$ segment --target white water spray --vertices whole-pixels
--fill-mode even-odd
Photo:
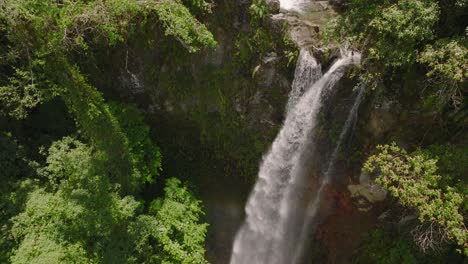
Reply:
[[[301,11],[303,6],[312,1],[310,0],[280,0],[280,8],[284,10],[291,11]]]
[[[294,207],[295,196],[291,195],[294,191],[296,181],[300,181],[301,175],[298,161],[304,149],[316,124],[317,114],[322,104],[322,92],[334,87],[343,75],[347,65],[358,63],[360,59],[360,54],[343,54],[342,58],[335,62],[325,75],[312,85],[296,103],[288,102],[289,108],[283,126],[268,153],[264,158],[259,171],[259,177],[246,206],[246,212],[247,218],[244,224],[239,230],[234,243],[231,259],[231,264],[254,264],[287,263],[285,258],[295,251],[297,238],[292,237],[287,234],[292,225],[296,225],[297,217],[291,217],[291,211]],[[302,81],[312,83],[311,79],[317,76],[309,76]],[[290,246],[286,247],[281,245],[294,245],[291,252]],[[303,76],[295,76],[295,78],[303,78]],[[307,58],[306,55],[299,59]],[[294,90],[291,95],[295,95]],[[297,99],[293,96],[292,100]]]
[[[288,113],[296,105],[300,98],[315,82],[319,80],[322,75],[321,65],[317,61],[311,54],[308,49],[303,48],[300,51],[298,59],[295,70],[294,78],[286,109]]]

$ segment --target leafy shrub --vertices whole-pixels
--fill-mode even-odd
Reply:
[[[416,243],[423,251],[432,250],[437,250],[443,242],[448,239],[452,240],[462,248],[465,255],[468,255],[468,231],[465,226],[462,211],[463,196],[452,187],[448,186],[440,187],[441,176],[437,174],[437,160],[428,158],[427,156],[419,153],[409,154],[395,145],[397,144],[377,146],[378,153],[370,157],[364,165],[364,171],[371,173],[376,171],[379,176],[375,181],[386,189],[404,206],[415,209],[418,213],[421,224],[412,232]]]

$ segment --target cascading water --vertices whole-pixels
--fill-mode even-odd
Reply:
[[[292,88],[290,93],[286,108],[288,112],[296,105],[300,98],[312,84],[316,82],[322,75],[321,65],[317,61],[310,53],[308,49],[302,49],[300,51],[298,59],[295,70],[294,79],[292,84]]]
[[[295,86],[292,92],[285,121],[269,152],[264,158],[259,171],[259,177],[246,206],[247,219],[238,232],[234,244],[231,259],[231,264],[238,264],[289,263],[292,257],[291,252],[296,252],[296,248],[302,243],[295,234],[304,221],[304,216],[299,214],[295,203],[301,195],[297,190],[305,191],[299,187],[305,175],[301,169],[300,159],[310,140],[310,136],[317,122],[317,115],[322,105],[322,93],[334,87],[343,75],[347,65],[358,63],[360,59],[360,54],[345,54],[331,66],[327,73],[307,89],[302,97],[296,98],[296,87],[300,91],[304,86],[298,82],[312,83],[318,77],[314,75],[301,74],[308,71],[296,70]],[[305,64],[314,65],[309,63],[309,58],[303,51],[298,64],[299,68]]]
[[[280,8],[284,10],[301,11],[303,6],[307,4],[311,0],[281,0],[280,3]]]

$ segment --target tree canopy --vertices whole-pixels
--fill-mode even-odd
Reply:
[[[465,255],[468,255],[468,230],[464,224],[463,209],[462,205],[467,200],[460,191],[448,185],[441,184],[442,176],[437,174],[437,160],[428,157],[422,153],[415,152],[411,155],[394,145],[377,146],[378,154],[374,155],[369,158],[364,166],[364,170],[371,173],[377,171],[378,175],[377,182],[390,192],[402,205],[412,208],[416,210],[421,224],[413,230],[414,238],[417,244],[423,251],[436,250],[447,240],[454,240],[463,250]]]
[[[98,47],[113,47],[131,39],[140,28],[150,24],[157,24],[164,33],[159,37],[181,44],[181,48],[191,52],[214,47],[216,43],[211,33],[190,13],[203,14],[210,12],[210,4],[204,1],[62,0],[20,0],[16,1],[0,1],[0,117],[13,122],[28,122],[29,115],[45,104],[57,104],[57,98],[65,103],[69,115],[77,125],[68,129],[75,132],[60,138],[55,130],[46,134],[48,145],[25,146],[17,142],[16,136],[25,144],[24,136],[2,131],[0,135],[0,177],[3,183],[0,204],[2,209],[0,225],[2,237],[0,244],[0,262],[13,263],[175,263],[204,263],[204,243],[207,225],[201,222],[202,205],[179,180],[160,177],[162,160],[160,149],[154,144],[142,113],[135,106],[108,102],[83,72],[78,57],[90,56],[89,50]],[[147,183],[163,185],[166,181],[165,194],[150,203],[141,198],[141,191]]]

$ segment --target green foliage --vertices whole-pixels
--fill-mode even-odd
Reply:
[[[21,0],[19,1],[7,1],[2,6],[2,18],[6,21],[7,37],[12,47],[7,54],[12,64],[25,60],[32,65],[28,71],[19,70],[0,87],[0,101],[5,101],[6,113],[21,118],[25,117],[27,111],[42,101],[42,94],[60,94],[73,114],[82,133],[109,164],[112,179],[122,185],[122,189],[126,192],[137,189],[144,182],[151,181],[157,173],[160,162],[159,152],[155,149],[146,157],[137,151],[149,150],[147,139],[140,139],[146,142],[146,149],[136,149],[141,141],[130,142],[100,93],[89,83],[78,67],[70,63],[72,53],[85,51],[89,46],[99,45],[103,42],[110,45],[126,40],[135,23],[154,13],[165,28],[167,34],[175,37],[191,51],[195,51],[204,46],[214,46],[215,42],[210,32],[191,15],[187,8],[177,1],[167,1],[143,3],[129,0],[123,1],[112,0],[108,1],[67,1],[59,2],[53,1]]]
[[[434,264],[457,263],[461,263],[460,255],[454,255],[452,251],[448,250],[432,254],[424,254],[418,251],[416,246],[412,240],[405,233],[398,230],[386,230],[382,228],[378,228],[371,231],[365,235],[361,245],[355,253],[351,263],[360,264],[369,264],[380,263],[385,264],[406,263],[411,264],[415,263],[422,264]]]
[[[61,140],[53,143],[50,147],[48,151],[46,160],[47,166],[43,168],[39,169],[39,174],[48,179],[49,185],[55,190],[67,184],[74,186],[80,182],[88,180],[88,170],[92,167],[91,160],[93,156],[92,150],[82,143],[70,137],[66,137]]]
[[[161,153],[158,147],[154,145],[149,135],[150,129],[145,123],[143,114],[134,106],[128,105],[111,104],[110,107],[112,112],[115,116],[119,123],[128,140],[130,154],[134,168],[139,171],[140,177],[144,182],[153,183],[155,179],[161,171],[162,157]]]
[[[207,224],[201,224],[199,218],[203,214],[200,201],[196,200],[190,192],[175,179],[168,179],[164,197],[153,202],[148,215],[141,214],[142,206],[131,196],[121,197],[106,176],[108,168],[99,155],[88,146],[70,137],[66,137],[60,141],[54,142],[48,151],[46,166],[39,170],[39,175],[49,180],[44,186],[37,186],[28,192],[23,211],[11,219],[13,225],[9,231],[18,245],[10,259],[12,263],[207,263],[204,259],[204,242]]]
[[[349,43],[351,47],[363,51],[363,72],[360,77],[361,81],[370,89],[387,89],[390,95],[402,95],[398,92],[406,89],[406,84],[410,84],[413,89],[412,94],[419,93],[421,99],[418,103],[433,111],[439,113],[438,119],[448,125],[457,128],[452,130],[452,134],[460,134],[468,123],[466,106],[464,102],[467,73],[466,30],[465,15],[466,1],[446,0],[447,1],[429,0],[349,0],[346,5],[346,12],[333,21],[328,28],[328,36],[330,40]],[[415,79],[406,77],[406,73],[416,74],[417,77],[425,75],[425,79],[414,83]],[[395,98],[403,102],[404,98]],[[411,92],[405,90],[405,95]],[[400,86],[398,82],[405,83]]]
[[[285,22],[279,33],[270,28],[265,22],[265,18],[268,14],[268,9],[265,0],[254,0],[249,9],[249,15],[250,29],[246,32],[240,32],[235,40],[236,58],[243,67],[249,69],[258,66],[259,60],[261,59],[270,52],[274,52],[285,61],[281,64],[288,68],[296,59],[298,55],[298,49],[295,43],[293,43],[291,39]],[[255,71],[253,68],[252,75],[255,75]]]
[[[433,38],[433,32],[432,28],[437,21],[439,12],[436,1],[426,0],[403,0],[395,1],[381,0],[377,1],[365,0],[352,0],[348,5],[350,11],[343,16],[338,18],[334,25],[336,33],[340,36],[349,39],[353,44],[366,49],[368,59],[377,61],[387,66],[392,67],[411,66],[416,60],[416,56],[420,45]]]
[[[112,191],[111,186],[105,176],[105,165],[97,158],[89,147],[71,138],[65,138],[61,141],[56,142],[51,146],[47,160],[47,166],[39,171],[40,175],[49,179],[51,192],[44,188],[38,188],[29,194],[24,211],[18,215],[12,218],[13,226],[11,232],[18,244],[18,248],[11,259],[12,263],[90,263],[97,262],[97,255],[114,227],[129,216],[127,211],[121,210],[121,199]],[[133,200],[133,212],[139,204]]]
[[[134,109],[120,110],[114,106],[114,110],[120,115],[121,120],[117,119],[103,98],[102,94],[89,84],[76,66],[71,66],[65,61],[58,59],[62,66],[62,71],[58,73],[50,73],[50,77],[59,87],[68,87],[63,90],[61,95],[69,110],[74,116],[81,133],[86,137],[100,154],[102,158],[108,165],[112,180],[121,184],[123,191],[127,192],[138,189],[144,182],[151,182],[158,173],[160,167],[161,159],[159,151],[150,141],[147,127],[143,125],[143,118]],[[58,62],[50,60],[48,66],[48,70],[54,68]],[[122,129],[120,121],[125,125],[126,131]],[[124,115],[129,112],[131,116]],[[136,118],[131,120],[125,118]]]
[[[112,45],[126,41],[137,26],[142,24],[154,13],[168,35],[175,37],[191,52],[197,51],[205,46],[214,47],[216,43],[212,35],[205,26],[195,19],[184,5],[177,1],[146,2],[113,0],[76,1],[72,0],[57,1],[27,0],[5,1],[0,7],[0,19],[5,36],[5,43],[1,48],[2,65],[7,69],[0,77],[0,98],[2,114],[12,116],[20,119],[25,117],[29,111],[40,103],[58,94],[57,87],[65,90],[69,88],[53,81],[56,74],[62,70],[62,64],[68,70],[68,58],[77,52],[84,53],[89,47],[103,45]],[[75,78],[79,69],[71,69]]]
[[[406,264],[421,263],[418,260],[419,255],[416,250],[414,243],[406,239],[399,237],[393,238],[396,236],[390,232],[386,232],[380,229],[378,229],[369,233],[365,238],[359,251],[359,254],[354,258],[352,262],[358,264],[372,264],[376,263],[383,264],[392,264],[399,263]]]
[[[146,2],[113,0],[107,1],[98,0],[90,1],[77,1],[65,0],[60,3],[55,1],[25,0],[18,1],[8,1],[1,7],[5,12],[5,16],[11,29],[9,32],[11,40],[15,42],[28,40],[25,44],[32,44],[42,52],[47,53],[67,50],[76,47],[86,48],[91,44],[104,40],[111,45],[125,40],[137,21],[137,18],[147,16],[151,13],[156,13],[166,29],[166,33],[177,38],[192,51],[198,50],[202,45],[213,46],[215,42],[210,32],[190,14],[187,8],[177,1]]]
[[[26,71],[18,69],[15,69],[15,73],[9,77],[8,82],[5,86],[0,86],[0,113],[6,115],[19,119],[23,119],[27,116],[28,112],[42,102],[44,96],[42,90],[37,88],[38,82],[40,85],[40,80],[37,80],[37,78],[32,71]]]
[[[464,178],[468,171],[468,163],[464,162],[468,159],[468,146],[449,144],[435,144],[427,147],[423,149],[418,150],[416,153],[421,155],[425,155],[429,157],[432,157],[437,160],[438,171],[443,177],[444,182],[448,185],[455,184],[457,180],[468,180]]]
[[[0,263],[7,263],[10,257],[12,249],[16,246],[11,235],[8,231],[11,227],[11,222],[8,220],[14,215],[18,214],[21,209],[21,205],[24,200],[24,194],[28,192],[29,190],[28,186],[30,182],[25,182],[21,185],[15,183],[33,175],[32,163],[26,158],[24,147],[18,144],[18,143],[11,135],[0,133],[0,180],[2,184],[0,186]]]
[[[299,49],[298,51],[297,47],[292,40],[288,35],[285,35],[283,38],[283,43],[285,47],[284,54],[286,56],[287,60],[287,64],[288,68],[294,61],[295,63],[299,54]]]
[[[185,48],[191,52],[195,52],[204,46],[212,48],[216,47],[216,42],[213,38],[212,34],[207,30],[205,26],[199,23],[190,13],[188,9],[177,1],[168,0],[164,0],[157,4],[156,11],[159,19],[165,28],[165,34],[175,37]]]
[[[136,242],[135,250],[145,258],[141,259],[135,259],[135,263],[208,263],[204,258],[204,241],[206,234],[207,224],[199,224],[199,218],[203,214],[200,201],[196,200],[190,192],[185,187],[181,186],[179,180],[172,178],[167,181],[165,189],[165,197],[152,202],[149,210],[150,215],[145,215],[141,216],[129,227],[130,233]],[[151,244],[152,239],[159,242],[155,244]]]
[[[206,230],[206,224],[198,224],[202,205],[183,187],[171,180],[166,191],[167,199],[160,200],[161,207],[150,215],[142,215],[143,207],[133,196],[120,196],[124,194],[135,194],[146,183],[152,183],[161,171],[161,155],[159,149],[150,140],[149,129],[144,123],[143,115],[133,106],[108,105],[101,93],[90,83],[77,64],[79,56],[87,56],[90,49],[113,46],[128,41],[140,26],[156,24],[162,26],[166,34],[175,38],[191,52],[216,45],[212,35],[205,26],[195,19],[181,1],[85,0],[44,1],[40,0],[19,0],[1,2],[0,9],[0,99],[2,115],[23,119],[38,105],[58,95],[62,98],[77,124],[79,134],[90,144],[88,145],[68,136],[53,143],[46,153],[45,165],[33,173],[29,172],[31,163],[24,158],[20,147],[7,137],[0,136],[0,164],[2,168],[0,175],[5,182],[5,193],[0,196],[2,241],[0,245],[0,262],[28,263],[139,263],[143,259],[149,263],[205,263],[203,246]],[[147,240],[133,234],[144,231],[146,227],[138,224],[139,219],[151,219],[152,238]],[[206,1],[188,1],[192,8],[208,12],[211,7]],[[149,252],[137,251],[138,246],[155,248]]]
[[[77,67],[69,66],[64,63],[65,71],[65,75],[60,79],[67,90],[62,96],[68,107],[70,112],[74,115],[81,132],[101,154],[108,164],[112,179],[122,185],[124,192],[133,190],[144,181],[133,166],[128,140],[119,123],[104,100],[102,94],[88,83]]]
[[[135,1],[75,1],[65,0],[60,3],[55,1],[21,0],[19,1],[8,1],[1,7],[4,9],[8,23],[11,28],[8,33],[10,41],[14,43],[23,41],[30,50],[30,52],[36,52],[42,54],[48,54],[66,51],[78,47],[86,49],[93,41],[105,41],[112,45],[124,39],[128,24],[133,17],[145,11],[146,10]]]
[[[258,57],[263,55],[272,50],[274,44],[271,36],[269,32],[264,29],[260,27],[251,32],[245,33],[239,33],[235,44],[237,51],[236,55],[240,62],[245,65],[250,65],[257,61]]]
[[[16,240],[20,242],[11,259],[11,263],[74,263],[78,262],[83,263],[89,263],[96,262],[89,259],[83,246],[78,243],[73,243],[66,241],[61,241],[63,236],[59,230],[64,227],[68,226],[58,224],[63,221],[71,224],[72,221],[79,220],[80,211],[85,209],[75,204],[70,206],[58,196],[47,193],[41,189],[30,194],[26,207],[26,211],[17,216],[13,219],[14,225],[12,232]]]
[[[430,69],[427,73],[427,77],[433,77],[439,75],[450,79],[455,82],[464,82],[468,77],[468,51],[466,39],[441,39],[436,42],[435,45],[427,45],[424,51],[420,55],[419,61],[428,65]]]
[[[422,43],[433,38],[432,27],[437,21],[438,17],[438,8],[436,2],[426,1],[406,1],[401,1],[381,10],[379,14],[370,21],[369,25],[371,34],[375,34],[376,41],[369,50],[369,58],[383,61],[386,65],[395,66],[410,65],[415,62],[417,47]]]
[[[265,0],[254,0],[249,8],[250,18],[251,23],[258,24],[268,13],[268,8],[266,5],[266,4]]]
[[[198,0],[182,0],[183,4],[188,7],[189,7],[190,11],[196,13],[211,13],[212,11],[213,4],[212,1]]]
[[[61,87],[67,87],[62,96],[69,110],[74,116],[81,133],[88,139],[104,161],[108,164],[111,180],[120,184],[124,192],[129,192],[139,189],[142,184],[153,181],[161,166],[161,155],[157,147],[153,145],[149,137],[149,128],[145,126],[143,118],[136,108],[128,107],[121,107],[114,105],[112,109],[104,100],[102,94],[89,84],[76,66],[71,66],[63,62],[63,72],[54,77]]]
[[[419,219],[421,223],[433,223],[439,227],[437,232],[440,232],[441,239],[449,238],[463,248],[465,255],[468,255],[468,231],[464,225],[464,221],[461,205],[463,201],[463,196],[452,187],[446,186],[442,189],[440,185],[441,176],[437,174],[437,160],[431,159],[425,155],[416,153],[412,154],[408,154],[394,144],[392,145],[377,146],[378,154],[371,156],[364,165],[364,171],[371,173],[377,172],[379,176],[375,181],[386,189],[404,206],[416,209],[419,215]],[[434,249],[434,245],[441,241],[433,241],[429,240],[415,241],[423,250]],[[434,232],[431,228],[430,232]]]
[[[11,134],[0,133],[0,180],[5,183],[12,179],[19,179],[25,176],[29,176],[28,168],[29,162],[25,157],[24,148],[20,145],[12,138]]]
[[[442,177],[440,182],[441,186],[454,186],[463,198],[463,211],[468,213],[468,180],[465,175],[468,175],[468,163],[465,161],[468,160],[468,147],[463,145],[459,146],[451,144],[444,144],[440,145],[436,144],[427,147],[427,148],[419,150],[416,153],[437,159],[438,171]]]
[[[418,61],[427,65],[429,69],[426,75],[433,82],[438,89],[434,94],[438,98],[437,102],[443,106],[449,102],[456,108],[460,107],[463,102],[463,93],[462,89],[468,78],[468,50],[466,38],[461,38],[459,39],[443,39],[439,40],[433,45],[427,45],[424,51],[419,56]]]

